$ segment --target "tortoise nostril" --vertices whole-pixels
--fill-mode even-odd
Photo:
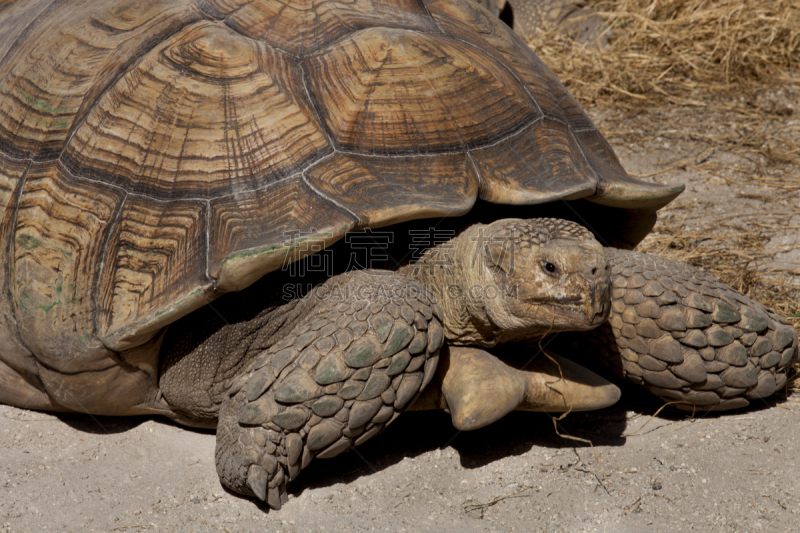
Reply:
[[[597,267],[593,267],[591,273],[593,276],[597,274]]]

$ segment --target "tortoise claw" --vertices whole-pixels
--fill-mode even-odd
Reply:
[[[275,510],[280,510],[283,504],[283,500],[281,496],[280,489],[278,486],[269,488],[267,497],[266,501],[270,507]]]
[[[257,465],[251,465],[249,469],[247,481],[249,486],[257,498],[258,498],[262,501],[266,500],[267,494],[267,486],[269,475],[266,470]]]

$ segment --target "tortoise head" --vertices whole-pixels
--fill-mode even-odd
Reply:
[[[610,278],[602,247],[588,230],[575,223],[557,219],[504,219],[488,225],[477,224],[470,227],[448,244],[429,251],[422,263],[430,268],[416,268],[417,276],[437,292],[444,311],[444,320],[449,340],[456,344],[476,344],[488,347],[501,343],[536,339],[557,331],[588,330],[598,326],[607,319],[610,309]],[[443,261],[443,253],[453,256]]]

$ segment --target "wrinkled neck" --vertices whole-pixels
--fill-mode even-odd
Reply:
[[[501,298],[496,286],[493,291],[487,289],[483,257],[483,244],[481,238],[484,225],[478,224],[469,228],[451,240],[428,249],[417,262],[401,267],[400,272],[415,279],[435,294],[443,312],[443,324],[447,340],[452,344],[461,345],[477,345],[491,348],[501,341],[501,330],[491,319],[486,308],[487,297]]]

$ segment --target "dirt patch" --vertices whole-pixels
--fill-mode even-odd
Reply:
[[[381,436],[352,452],[328,461],[317,461],[292,484],[289,504],[276,513],[223,491],[214,470],[214,433],[193,431],[159,419],[119,419],[45,414],[0,406],[0,447],[4,450],[1,474],[0,531],[374,531],[712,531],[727,532],[788,531],[797,529],[800,501],[797,471],[800,454],[800,401],[779,395],[738,413],[695,417],[666,412],[650,418],[659,405],[626,389],[622,405],[598,413],[574,413],[558,423],[560,433],[592,440],[594,447],[558,437],[547,414],[515,413],[486,428],[466,434],[455,431],[444,413],[407,413]],[[581,74],[543,52],[555,72],[562,73],[631,172],[658,183],[686,183],[686,192],[663,212],[653,234],[643,242],[640,249],[692,262],[790,318],[799,312],[800,173],[797,158],[800,153],[800,85],[786,62],[756,60],[746,55],[712,55],[719,70],[709,79],[691,77],[705,69],[649,71],[637,63],[608,64],[609,52],[578,51],[553,41],[566,54],[604,55],[603,69],[618,88],[582,93]],[[775,47],[780,59],[796,37],[798,10],[759,21],[760,6],[791,6],[792,2],[654,2],[653,14],[674,7],[742,5],[748,16],[731,12],[728,23],[757,21],[753,41],[761,43],[770,27],[789,40]],[[662,54],[666,49],[671,62],[681,55],[677,37],[652,49],[631,49],[632,53]],[[712,81],[723,74],[727,90],[715,90]],[[650,82],[638,86],[623,83],[638,76]],[[647,8],[648,3],[616,2],[617,14],[622,4]],[[625,27],[613,27],[618,39],[626,38]],[[697,49],[708,54],[705,40]]]

